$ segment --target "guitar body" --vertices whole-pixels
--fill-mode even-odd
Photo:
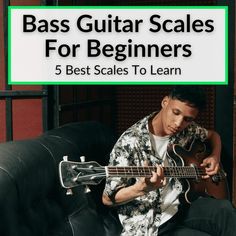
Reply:
[[[190,203],[194,200],[199,196],[209,195],[214,197],[217,199],[229,199],[229,194],[228,187],[226,178],[222,179],[219,181],[214,181],[211,177],[206,179],[181,179],[185,189],[184,197],[187,202]],[[167,155],[174,161],[176,166],[190,166],[199,167],[205,157],[206,158],[209,154],[206,144],[199,141],[193,142],[188,150],[176,144],[172,146],[167,151]],[[223,172],[223,169],[219,170]]]

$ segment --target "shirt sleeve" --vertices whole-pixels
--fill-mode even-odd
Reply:
[[[110,159],[109,166],[128,166],[132,165],[133,155],[137,140],[135,136],[128,132],[125,132],[119,139],[115,145],[110,155]],[[108,177],[106,180],[106,184],[105,186],[104,193],[110,197],[111,199],[120,188],[132,185],[132,179],[125,178],[119,177]]]
[[[191,144],[194,140],[199,140],[203,142],[207,139],[208,135],[208,130],[202,127],[196,123],[194,122],[191,123],[191,124],[182,131],[179,133],[175,135],[170,138],[170,144],[176,143],[174,144],[179,144],[184,147],[186,147]]]
[[[207,139],[208,135],[208,130],[203,127],[199,126],[197,123],[193,122],[190,126],[189,129],[193,136],[197,139],[201,140],[203,142]]]

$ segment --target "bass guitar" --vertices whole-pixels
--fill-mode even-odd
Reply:
[[[164,171],[164,176],[167,178],[178,178],[182,183],[184,187],[183,195],[186,202],[190,203],[198,196],[207,194],[219,199],[224,199],[229,197],[226,176],[226,174],[221,167],[219,171],[216,175],[210,176],[210,178],[205,179],[201,178],[206,174],[205,169],[200,166],[204,158],[208,155],[206,145],[205,143],[195,141],[191,145],[189,149],[185,149],[179,145],[175,144],[168,148],[167,153],[168,157],[172,159],[176,166],[163,167]],[[156,171],[156,167],[150,166],[127,166],[122,167],[118,166],[100,166],[96,161],[84,162],[76,162],[64,160],[59,163],[59,172],[60,182],[63,188],[70,189],[80,185],[98,185],[104,178],[117,177],[129,178],[140,177],[151,177],[153,171]]]

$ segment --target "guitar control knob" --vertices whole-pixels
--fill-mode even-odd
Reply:
[[[72,189],[67,189],[66,194],[67,195],[73,195],[73,193]]]

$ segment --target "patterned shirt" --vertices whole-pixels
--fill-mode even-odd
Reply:
[[[161,212],[162,194],[163,188],[158,188],[157,190],[151,191],[145,195],[137,198],[125,204],[117,206],[117,210],[123,227],[123,231],[121,235],[128,236],[144,236],[158,235],[158,228],[160,225],[162,210]],[[148,127],[148,120],[157,113],[153,113],[139,121],[124,132],[115,145],[110,156],[110,166],[143,166],[146,160],[149,164],[149,165],[154,166],[157,164],[161,164],[163,160],[156,155],[151,143]],[[178,144],[186,148],[195,139],[205,140],[207,136],[207,130],[199,126],[193,121],[189,126],[179,133],[170,137],[169,144]],[[133,178],[113,177],[107,179],[104,193],[112,199],[116,192],[121,188],[133,185],[139,178]],[[177,199],[182,190],[182,185],[178,179],[172,179],[171,184],[174,191],[173,191]],[[169,159],[170,165],[174,165],[173,160]]]

